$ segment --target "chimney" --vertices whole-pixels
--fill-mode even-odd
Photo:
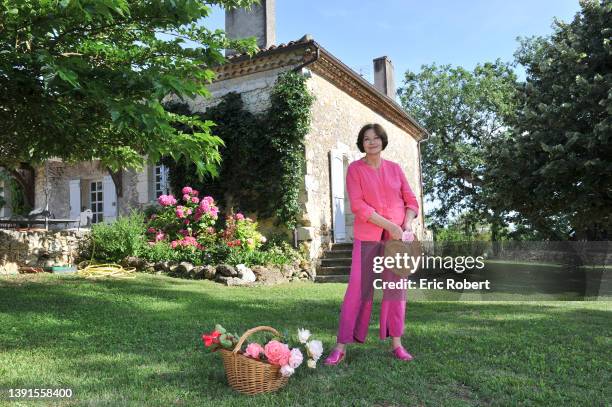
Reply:
[[[225,31],[228,38],[235,39],[240,39],[255,36],[257,39],[257,44],[260,49],[267,48],[275,43],[275,0],[262,0],[257,4],[252,5],[250,9],[238,8],[225,11]],[[226,56],[237,53],[233,50],[226,50]]]
[[[394,70],[392,62],[386,55],[373,60],[374,72],[374,87],[394,101],[396,92],[394,78]]]

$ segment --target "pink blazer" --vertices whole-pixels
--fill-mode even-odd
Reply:
[[[349,164],[347,171],[346,185],[352,211],[355,216],[354,227],[354,237],[362,241],[380,241],[383,229],[377,225],[368,221],[369,217],[375,212],[397,225],[402,226],[408,208],[412,209],[418,216],[419,206],[417,199],[409,185],[402,169],[397,163],[383,159],[381,159],[381,165],[377,170],[369,166],[360,159]]]

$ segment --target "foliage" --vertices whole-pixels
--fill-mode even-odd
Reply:
[[[449,223],[452,216],[465,212],[478,213],[481,219],[496,225],[502,224],[501,213],[490,213],[483,181],[489,165],[485,157],[486,145],[494,143],[504,128],[504,117],[512,114],[514,110],[515,75],[510,66],[498,61],[478,66],[471,72],[461,67],[423,65],[420,73],[406,72],[403,87],[398,90],[403,107],[421,122],[431,133],[430,139],[422,145],[422,169],[424,189],[431,200],[441,204],[429,213],[433,229]]]
[[[138,256],[141,252],[146,244],[144,219],[142,215],[137,212],[133,212],[128,216],[120,216],[112,223],[98,223],[93,225],[91,229],[90,240],[90,251],[95,259],[107,262],[116,262],[128,256]]]
[[[161,195],[158,199],[160,206],[158,212],[151,215],[147,223],[147,235],[150,242],[168,241],[173,249],[183,250],[203,250],[207,248],[203,245],[215,241],[208,236],[215,234],[214,226],[218,217],[219,210],[211,196],[199,197],[199,192],[186,185],[181,191],[183,196],[178,200],[172,195]]]
[[[268,113],[268,119],[271,145],[275,152],[274,156],[269,158],[277,161],[280,167],[276,173],[270,173],[271,178],[274,174],[281,179],[274,183],[279,186],[278,196],[280,205],[276,209],[276,214],[279,220],[289,228],[297,227],[297,218],[300,212],[299,201],[300,187],[303,183],[305,164],[303,140],[310,130],[310,109],[314,99],[308,91],[304,77],[297,73],[291,71],[279,78],[271,94],[271,107]]]
[[[228,263],[233,265],[242,264],[249,266],[259,264],[284,264],[295,257],[295,251],[287,245],[269,245],[266,238],[257,230],[258,223],[240,213],[232,214],[220,220],[218,214],[219,210],[214,199],[210,196],[199,198],[199,191],[187,186],[181,189],[182,197],[178,200],[172,195],[163,195],[158,198],[159,206],[147,208],[146,236],[149,243],[141,250],[141,257],[153,262],[162,261],[186,261],[196,264],[211,264]]]
[[[0,165],[14,167],[20,162],[39,162],[54,156],[69,161],[99,159],[112,170],[127,167],[139,168],[145,154],[151,162],[156,162],[163,155],[186,159],[195,164],[196,174],[215,173],[220,159],[218,151],[222,141],[210,133],[211,122],[167,111],[162,102],[170,93],[180,99],[208,95],[206,86],[214,76],[211,67],[224,61],[221,49],[231,48],[252,53],[256,48],[254,38],[238,41],[227,39],[222,30],[211,31],[200,24],[208,16],[215,5],[227,8],[251,5],[253,0],[215,0],[208,2],[189,0],[166,1],[88,0],[47,1],[33,0],[4,0],[0,7]]]
[[[272,153],[265,125],[265,121],[262,117],[254,115],[245,109],[241,96],[233,92],[224,96],[218,105],[208,108],[205,113],[200,114],[201,120],[210,120],[215,122],[214,134],[222,139],[225,144],[219,148],[222,159],[218,177],[206,176],[201,181],[195,172],[195,166],[184,159],[176,161],[169,157],[164,158],[163,162],[170,168],[170,180],[172,189],[176,190],[183,185],[192,185],[218,198],[219,205],[228,208],[237,206],[266,215],[272,215],[273,203],[266,199],[259,199],[269,187],[265,177]],[[190,111],[188,105],[175,104],[168,106],[173,111],[186,114]],[[245,183],[250,188],[244,188]]]
[[[257,231],[257,222],[256,222],[240,213],[234,215],[226,216],[224,229],[222,229],[219,233],[222,240],[227,246],[247,251],[253,251],[260,247],[261,243],[265,242],[266,238]]]
[[[518,113],[508,119],[513,131],[490,148],[488,159],[494,166],[490,173],[489,184],[494,186],[494,202],[500,208],[517,211],[517,222],[550,238],[564,240],[571,236],[582,239],[600,240],[609,238],[612,225],[610,210],[612,206],[612,118],[612,66],[610,57],[612,50],[612,1],[581,1],[582,9],[570,23],[555,21],[554,34],[547,38],[523,39],[515,58],[526,68],[527,80],[518,90]]]
[[[304,76],[291,71],[279,76],[272,91],[270,110],[260,115],[254,115],[245,109],[240,94],[228,93],[217,106],[209,108],[200,116],[202,120],[213,120],[217,125],[213,132],[224,141],[224,146],[219,149],[223,158],[218,178],[207,176],[202,182],[195,178],[193,165],[184,160],[165,159],[164,163],[170,167],[171,186],[176,189],[185,184],[194,185],[219,197],[220,204],[228,208],[235,207],[245,211],[257,213],[261,217],[276,217],[279,222],[290,228],[296,227],[299,210],[298,198],[304,170],[303,139],[309,130],[310,110],[313,100],[307,89]],[[171,108],[178,112],[188,112],[188,107],[175,104]]]

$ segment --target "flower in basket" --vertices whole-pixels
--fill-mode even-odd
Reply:
[[[291,376],[295,371],[296,370],[288,365],[285,365],[281,367],[280,372],[282,376],[287,377]]]
[[[298,348],[294,348],[290,350],[292,351],[291,352],[288,363],[289,366],[295,369],[301,365],[303,361],[303,356],[301,352]]]
[[[218,339],[221,334],[220,332],[215,330],[210,334],[209,335],[205,334],[202,335],[202,339],[206,347],[210,347],[213,344],[217,344],[219,343],[219,339]]]
[[[272,364],[282,366],[287,364],[289,360],[290,356],[290,350],[287,344],[282,343],[276,340],[272,340],[264,346],[264,353],[268,361]]]
[[[206,347],[210,347],[213,352],[221,348],[230,350],[234,348],[238,341],[237,335],[229,333],[221,325],[217,324],[214,330],[209,334],[203,334],[202,339]]]
[[[264,353],[264,349],[260,344],[256,343],[251,343],[246,347],[245,354],[245,355],[250,357],[252,358],[259,359],[259,354]]]

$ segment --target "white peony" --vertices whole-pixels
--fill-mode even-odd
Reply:
[[[301,352],[298,348],[292,348],[291,351],[290,357],[288,362],[289,366],[295,369],[296,368],[300,366],[303,361],[303,356]]]
[[[298,329],[298,338],[301,343],[306,343],[311,335],[310,331],[305,329]]]
[[[287,377],[291,376],[294,372],[295,370],[291,367],[288,365],[283,365],[280,370],[281,375],[285,377]]]
[[[316,368],[316,361],[312,359],[308,359],[307,364],[308,367],[311,368]]]
[[[316,361],[320,358],[323,352],[323,346],[321,341],[319,340],[313,340],[307,343],[306,342],[306,347],[310,356]]]

